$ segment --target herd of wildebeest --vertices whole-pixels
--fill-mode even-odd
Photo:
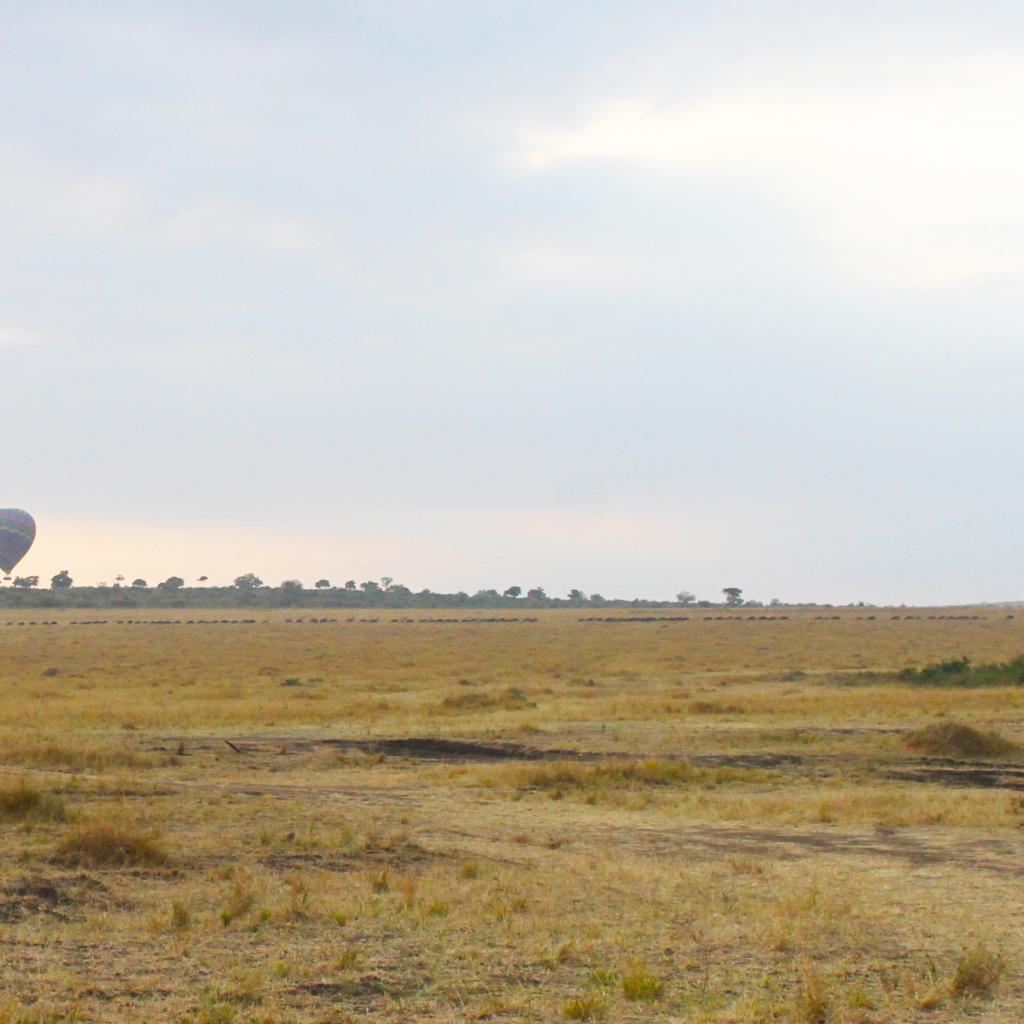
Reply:
[[[283,619],[284,624],[336,624],[340,622],[366,624],[461,624],[468,625],[534,623],[540,621],[537,616],[465,617],[402,617],[386,618],[374,617],[358,618],[354,616],[343,619],[332,617],[304,617]],[[7,621],[3,624],[8,627],[125,625],[134,626],[201,625],[253,625],[259,622],[254,618],[198,618],[191,619],[76,619],[65,622],[55,620]],[[690,616],[590,616],[577,619],[579,623],[603,624],[712,622],[790,622],[790,615],[744,615],[735,613],[691,618]],[[946,614],[914,615],[908,614],[840,616],[833,615],[814,615],[813,621],[918,621],[922,620],[951,621],[979,621],[983,616],[976,614]],[[1014,619],[1014,614],[1007,614],[1006,619]]]
[[[581,622],[601,623],[654,622],[687,622],[692,620],[687,616],[612,616],[604,617],[592,616],[577,620]],[[727,615],[704,616],[701,621],[728,621],[733,622],[756,621],[789,621],[790,615],[751,615],[734,614]],[[981,620],[981,615],[903,615],[895,614],[887,617],[891,620]],[[840,616],[842,615],[815,615],[813,621],[840,621],[853,619],[857,621],[877,621],[880,616],[874,615]],[[1013,618],[1012,614],[1006,618]]]

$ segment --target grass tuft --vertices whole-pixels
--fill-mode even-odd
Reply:
[[[562,1014],[566,1019],[587,1021],[601,1019],[608,1014],[608,1003],[606,999],[597,995],[582,995],[574,998],[565,1004],[562,1010]]]
[[[84,824],[70,832],[58,846],[55,859],[60,863],[76,866],[103,867],[126,867],[131,866],[164,867],[172,862],[155,834],[135,832],[107,822],[97,821]]]
[[[173,931],[180,932],[187,931],[191,925],[192,918],[191,913],[187,905],[178,900],[173,900],[171,906],[171,915],[170,924]]]
[[[991,995],[997,987],[1007,968],[1006,960],[1001,954],[991,949],[983,940],[962,951],[949,986],[951,994],[957,997],[972,996],[979,997]]]
[[[66,822],[69,816],[66,804],[63,798],[55,794],[43,792],[23,783],[12,789],[0,791],[0,821],[39,822]]]
[[[817,972],[806,964],[802,971],[801,984],[796,996],[795,1017],[803,1024],[828,1024],[831,1019],[831,1006],[825,986]]]
[[[79,745],[38,742],[34,743],[0,745],[0,758],[4,763],[24,765],[43,768],[55,767],[80,772],[102,771],[113,767],[132,768],[143,768],[155,766],[159,761],[155,755],[138,751],[124,745],[83,743]]]
[[[515,780],[518,788],[526,790],[555,791],[571,790],[586,791],[609,788],[626,789],[653,786],[671,786],[706,781],[711,773],[683,761],[649,760],[617,760],[594,764],[560,761],[518,768]]]
[[[628,1000],[636,1002],[653,1002],[659,999],[664,993],[665,983],[658,977],[644,968],[638,967],[627,972],[622,979],[621,985],[623,996]]]
[[[461,692],[444,697],[440,705],[444,711],[493,710],[518,710],[532,708],[537,706],[521,688],[510,687],[499,693],[495,694],[483,692]]]

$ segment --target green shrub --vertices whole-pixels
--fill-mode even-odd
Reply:
[[[919,669],[912,667],[905,668],[897,674],[897,679],[920,685],[976,688],[983,687],[1024,685],[1024,655],[1004,663],[993,663],[975,666],[967,656],[934,663]]]

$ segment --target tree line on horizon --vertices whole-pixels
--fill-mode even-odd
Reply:
[[[612,599],[573,587],[565,597],[550,596],[542,585],[528,588],[515,584],[504,589],[483,589],[473,592],[440,593],[425,589],[417,592],[387,576],[358,583],[352,578],[337,586],[326,578],[317,579],[310,589],[297,579],[285,579],[277,587],[266,584],[255,572],[240,574],[229,586],[209,585],[207,576],[200,576],[192,587],[181,576],[172,576],[152,586],[144,577],[128,581],[124,575],[115,576],[113,585],[102,583],[92,586],[78,586],[66,568],[50,578],[49,588],[41,588],[39,576],[16,576],[9,587],[0,588],[0,606],[47,607],[228,607],[232,606],[275,607],[493,608],[598,607],[764,607],[764,602],[744,598],[742,588],[728,587],[722,589],[722,600],[714,602],[697,598],[692,592],[681,590],[674,601],[642,599]],[[774,598],[768,605],[780,608],[784,603]]]

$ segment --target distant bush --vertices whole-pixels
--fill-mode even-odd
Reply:
[[[900,680],[923,685],[959,687],[1016,686],[1024,685],[1024,655],[1003,663],[994,663],[975,666],[967,656],[930,664],[921,669],[911,667],[903,669],[896,677]]]
[[[472,594],[464,592],[440,593],[427,590],[417,592],[393,582],[386,587],[369,580],[361,586],[323,586],[330,581],[321,578],[312,588],[304,588],[298,580],[286,580],[278,587],[266,586],[255,574],[244,574],[230,586],[184,586],[181,577],[171,577],[152,588],[141,576],[129,585],[101,586],[72,586],[70,577],[61,576],[57,588],[36,589],[15,586],[0,588],[0,608],[121,609],[127,611],[138,608],[236,608],[421,609],[499,609],[521,611],[542,608],[663,609],[676,611],[678,602],[635,598],[617,599],[593,595],[587,599],[579,590],[570,598],[549,597],[543,588],[532,588],[525,597],[516,586],[501,593],[492,588]],[[701,608],[725,607],[705,600]]]
[[[923,753],[940,756],[983,757],[1002,757],[1021,752],[1022,747],[994,731],[985,732],[960,723],[947,722],[928,726],[909,735],[907,739],[908,746]]]

